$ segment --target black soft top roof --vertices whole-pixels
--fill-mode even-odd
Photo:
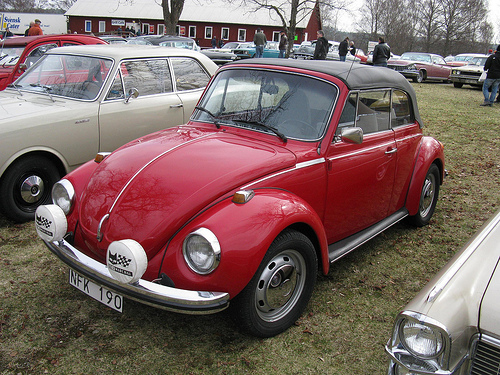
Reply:
[[[408,93],[411,98],[415,116],[420,125],[423,125],[419,114],[415,92],[413,88],[406,78],[399,73],[391,69],[383,67],[378,67],[356,63],[322,60],[279,59],[275,58],[261,58],[259,59],[245,59],[236,61],[230,64],[231,66],[245,64],[275,66],[283,66],[323,73],[337,78],[344,82],[350,90],[361,90],[383,88],[393,88],[400,89]]]

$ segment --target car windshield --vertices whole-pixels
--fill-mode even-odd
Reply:
[[[469,65],[473,65],[484,66],[487,59],[487,57],[473,57],[468,63]]]
[[[241,127],[272,134],[280,134],[287,138],[309,141],[320,139],[325,132],[338,92],[337,87],[327,82],[309,77],[272,71],[245,69],[233,69],[220,72],[209,87],[198,107],[202,109],[195,112],[192,119],[207,122],[214,122],[218,127],[222,124],[230,126]]]
[[[16,81],[13,85],[19,90],[48,94],[50,97],[55,96],[87,100],[94,100],[97,96],[102,86],[106,79],[112,64],[110,59],[83,56],[50,54],[42,57],[33,68],[29,70]]]
[[[9,47],[11,46],[8,47],[0,48],[0,65],[3,67],[8,66],[12,66],[17,64],[19,58],[23,52],[24,50],[24,46],[17,46]]]
[[[227,49],[229,50],[237,48],[240,43],[238,42],[229,42],[225,44],[220,48],[223,49]]]
[[[431,63],[431,59],[430,55],[425,54],[413,53],[403,53],[400,59],[403,60],[411,60],[425,62]]]

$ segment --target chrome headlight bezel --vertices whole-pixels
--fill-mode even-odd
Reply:
[[[426,359],[439,357],[442,353],[444,349],[445,338],[441,329],[431,324],[417,320],[411,317],[405,317],[401,319],[399,326],[399,338],[402,345],[413,355],[417,357]]]
[[[75,199],[75,191],[73,186],[70,181],[66,179],[62,179],[54,184],[52,191],[52,202],[58,206],[62,209],[66,216],[70,214],[73,208]]]
[[[207,275],[213,272],[219,265],[221,258],[221,250],[219,242],[217,238],[213,232],[206,228],[200,228],[191,233],[184,239],[182,248],[185,261],[191,270],[200,275]]]

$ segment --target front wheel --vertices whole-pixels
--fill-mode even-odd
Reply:
[[[454,82],[453,84],[455,88],[462,88],[463,84],[463,83],[458,82]]]
[[[423,82],[425,78],[424,74],[425,73],[421,70],[420,69],[417,76],[413,78],[413,80],[415,83],[419,83]]]
[[[420,197],[419,209],[416,215],[410,217],[410,221],[415,225],[420,227],[428,224],[434,212],[439,193],[440,183],[440,175],[439,168],[434,164],[432,164],[428,171],[423,184]]]
[[[316,253],[313,244],[304,234],[291,230],[285,230],[272,243],[253,278],[238,296],[232,301],[232,311],[238,324],[245,330],[258,337],[272,337],[288,329],[300,317],[310,298],[316,281],[318,264]]]
[[[51,202],[51,190],[53,185],[59,180],[60,176],[56,167],[48,158],[41,156],[30,156],[15,162],[8,168],[2,179],[0,186],[0,208],[5,215],[10,219],[16,222],[26,222],[34,219],[34,214],[37,207]]]

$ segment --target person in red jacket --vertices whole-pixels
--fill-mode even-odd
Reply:
[[[41,22],[39,19],[35,19],[34,25],[29,29],[28,36],[44,35],[43,34],[43,32],[40,26]]]

